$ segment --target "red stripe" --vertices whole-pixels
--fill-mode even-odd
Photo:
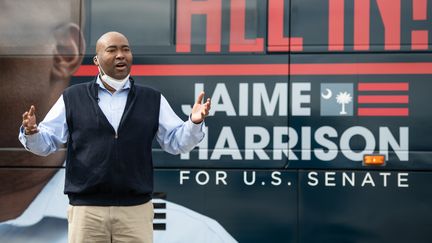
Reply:
[[[245,76],[288,75],[288,64],[178,64],[176,65],[133,65],[131,72],[131,76]],[[96,66],[90,65],[82,65],[74,75],[75,76],[92,76],[98,73]]]
[[[375,74],[432,74],[432,62],[422,62],[418,63],[335,63],[299,64],[209,64],[183,64],[161,65],[134,65],[132,69],[132,75],[139,76],[227,76],[232,75],[236,76],[273,75],[352,75]],[[95,76],[98,72],[96,66],[92,65],[82,65],[73,76]]]
[[[407,116],[409,115],[409,111],[408,108],[358,108],[358,116]]]
[[[407,83],[358,83],[358,90],[361,91],[408,91],[409,87],[409,84]]]
[[[338,63],[316,64],[290,64],[290,74],[293,75],[348,75],[371,74],[432,74],[432,62],[421,62],[417,63]]]
[[[78,76],[76,77],[85,76],[94,76],[98,74],[98,70],[96,66],[94,65],[81,65],[77,71],[75,72],[73,76]]]
[[[407,104],[408,102],[408,96],[406,95],[359,95],[358,98],[358,103],[392,103]]]

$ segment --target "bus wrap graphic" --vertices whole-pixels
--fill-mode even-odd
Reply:
[[[393,82],[389,83],[375,82],[359,82],[357,88],[358,95],[357,98],[357,115],[360,116],[401,116],[399,117],[409,116],[409,97],[408,93],[409,89],[409,82]],[[321,116],[353,116],[354,106],[355,99],[354,101],[353,83],[322,83],[320,91],[321,112]]]
[[[353,83],[321,83],[321,116],[353,116]]]
[[[409,110],[408,106],[409,102],[409,97],[408,93],[409,89],[409,82],[381,83],[366,83],[360,82],[358,85],[358,105],[359,103],[358,112],[359,116],[409,116]]]

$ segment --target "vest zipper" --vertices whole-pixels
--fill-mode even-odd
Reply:
[[[115,131],[115,134],[114,139],[115,137],[114,143],[115,159],[113,164],[112,164],[114,172],[119,171],[119,158],[118,139],[118,133],[119,132]],[[119,187],[120,183],[118,177],[119,176],[113,176],[113,183],[114,199],[118,205],[119,201],[119,197],[118,195],[119,191]]]

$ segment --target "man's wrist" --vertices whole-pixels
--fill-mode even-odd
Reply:
[[[39,129],[37,127],[33,130],[30,129],[30,130],[22,126],[21,125],[22,133],[26,136],[30,136],[35,134],[39,132]]]
[[[197,125],[202,124],[202,122],[205,120],[203,119],[202,118],[199,122],[195,122],[192,118],[192,113],[189,117],[189,120],[193,123]]]

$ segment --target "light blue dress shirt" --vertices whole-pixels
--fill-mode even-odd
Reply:
[[[204,129],[204,121],[200,124],[195,124],[189,119],[185,122],[178,117],[172,109],[163,95],[161,95],[159,118],[159,126],[156,134],[156,138],[162,149],[172,154],[176,154],[188,152],[194,148],[205,136]],[[68,138],[68,129],[65,109],[65,105],[62,95],[48,113],[44,119],[38,126],[39,132],[32,135],[25,135],[22,126],[19,135],[19,139],[26,149],[38,155],[46,156],[63,148]],[[110,123],[117,133],[117,131],[126,103],[130,88],[130,82],[128,81],[123,88],[113,93],[109,92],[104,86],[98,76],[96,83],[99,84],[98,98],[99,96],[99,106]]]

